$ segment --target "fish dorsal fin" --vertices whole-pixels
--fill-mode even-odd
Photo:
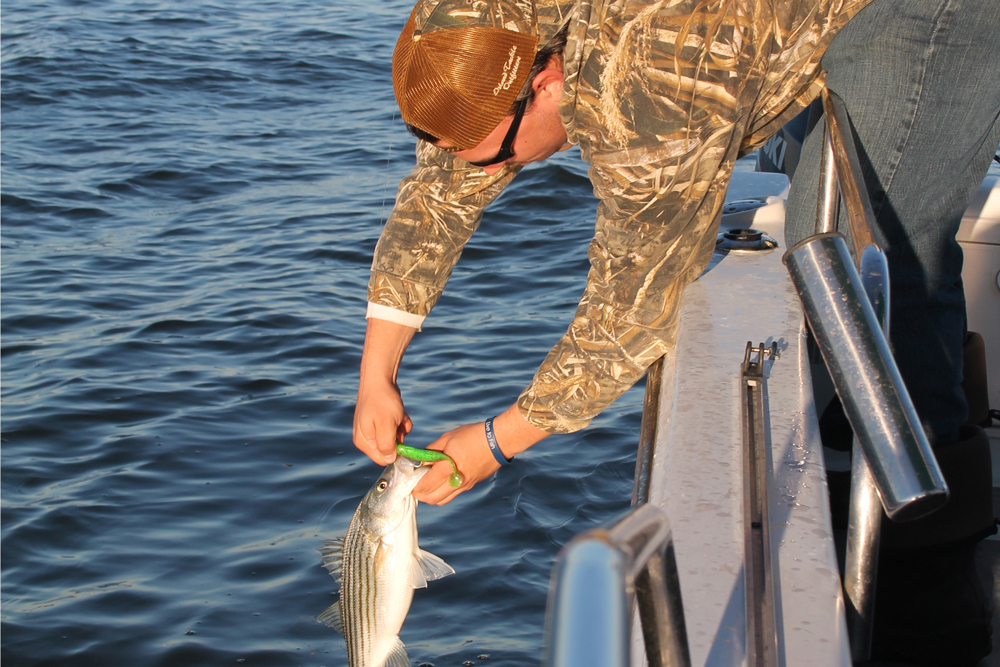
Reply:
[[[341,616],[340,601],[338,600],[317,617],[317,621],[324,623],[329,626],[342,635],[344,634]]]
[[[439,557],[424,550],[418,548],[414,559],[414,563],[420,570],[421,575],[418,579],[411,573],[411,578],[417,581],[422,581],[422,585],[413,587],[417,588],[425,587],[427,582],[439,579],[455,573],[454,569]]]
[[[386,658],[382,663],[380,667],[412,667],[412,664],[407,655],[403,644],[397,635],[394,644]]]
[[[343,559],[343,552],[345,537],[341,537],[330,540],[325,540],[322,547],[318,548],[323,566],[339,583],[341,574]]]

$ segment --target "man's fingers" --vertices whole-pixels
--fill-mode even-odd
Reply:
[[[443,484],[447,485],[447,479],[451,472],[450,465],[447,461],[440,461],[434,463],[429,470],[418,483],[414,490],[414,495],[418,500],[422,500],[417,494],[426,496],[432,493]]]
[[[377,451],[375,440],[375,428],[373,424],[369,424],[367,428],[359,423],[354,430],[354,443],[356,447],[366,454],[370,456]]]
[[[405,440],[405,436],[412,430],[413,426],[412,421],[408,415],[404,413],[403,420],[397,428],[397,442],[402,444]]]
[[[413,495],[418,501],[430,504],[441,504],[467,489],[465,483],[457,489],[452,488],[448,481],[452,471],[450,464],[445,461],[435,463],[430,471],[423,477],[414,490]]]
[[[384,422],[376,432],[376,445],[383,464],[387,465],[391,463],[395,460],[396,456],[397,432],[394,424]]]
[[[456,489],[449,493],[442,499],[435,503],[437,506],[442,506],[448,503],[465,490],[464,488],[459,488],[461,489]]]
[[[375,462],[382,465],[388,465],[395,460],[395,447],[396,443],[395,436],[395,431],[391,422],[375,423],[370,421],[367,425],[362,423],[355,430],[354,437],[355,445]]]
[[[432,492],[418,496],[414,491],[414,496],[418,501],[435,505],[442,505],[448,502],[455,496],[462,492],[464,489],[453,490],[445,484],[443,487],[439,487]]]

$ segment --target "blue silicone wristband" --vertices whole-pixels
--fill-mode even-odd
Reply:
[[[502,466],[510,463],[510,459],[507,459],[503,454],[498,444],[493,427],[493,422],[494,418],[489,418],[485,423],[485,429],[487,441],[490,450],[496,461]]]

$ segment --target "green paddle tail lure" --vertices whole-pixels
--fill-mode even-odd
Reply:
[[[449,477],[449,485],[453,488],[458,488],[461,484],[463,480],[462,475],[458,472],[457,467],[453,459],[449,456],[441,452],[430,450],[419,449],[401,444],[397,444],[397,451],[398,455],[415,460],[425,462],[434,462],[448,460],[452,466],[453,472]]]

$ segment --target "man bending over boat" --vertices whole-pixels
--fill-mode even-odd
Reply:
[[[368,323],[354,427],[354,444],[379,465],[393,461],[396,441],[412,428],[394,378],[405,349],[439,297],[464,246],[477,227],[483,211],[515,177],[523,164],[545,159],[568,143],[579,146],[599,200],[587,285],[571,326],[542,362],[533,379],[514,404],[494,419],[458,427],[428,446],[453,456],[466,480],[453,490],[443,469],[426,475],[414,493],[421,502],[446,503],[549,434],[577,432],[643,375],[649,365],[674,345],[681,292],[705,268],[713,251],[726,188],[736,160],[757,147],[819,94],[826,76],[819,62],[836,35],[870,0],[743,1],[739,2],[568,0],[422,0],[413,8],[393,55],[393,82],[403,119],[418,138],[417,165],[400,186],[395,205],[376,248],[369,290]]]
[[[599,199],[587,286],[574,319],[518,400],[491,423],[500,462],[510,458],[551,434],[576,432],[643,376],[648,366],[674,344],[681,291],[706,267],[713,250],[726,187],[737,158],[755,148],[807,105],[823,87],[819,59],[836,33],[868,0],[722,3],[676,2],[605,2],[601,0],[423,0],[416,5],[395,47],[392,78],[403,118],[418,137],[417,166],[403,181],[376,250],[369,290],[368,324],[354,428],[355,444],[378,464],[394,460],[396,437],[410,429],[394,374],[407,344],[439,298],[452,269],[486,208],[515,177],[523,164],[547,158],[568,142],[579,146]],[[446,502],[499,468],[482,422],[457,428],[430,446],[454,457],[467,481],[457,491],[436,474],[425,476],[416,498],[431,503]]]

